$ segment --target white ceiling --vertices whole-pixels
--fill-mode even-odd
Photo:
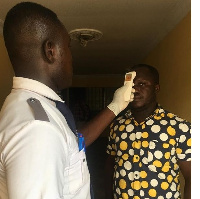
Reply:
[[[72,41],[71,47],[73,58],[74,74],[78,75],[85,74],[124,74],[125,67],[141,62],[156,45],[182,20],[188,13],[191,9],[191,0],[103,0],[99,1],[95,0],[32,0],[51,9],[55,12],[66,27],[69,32],[74,29],[87,28],[96,29],[102,32],[103,36],[100,40],[89,42],[86,47],[81,47],[77,41]],[[1,28],[7,12],[11,7],[21,1],[17,0],[0,0],[0,24]]]

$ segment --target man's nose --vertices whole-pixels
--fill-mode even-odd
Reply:
[[[135,84],[131,87],[135,89],[135,92],[138,92],[140,89],[139,85]]]

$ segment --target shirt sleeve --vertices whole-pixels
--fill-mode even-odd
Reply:
[[[179,128],[178,135],[178,141],[176,149],[176,153],[179,160],[180,161],[191,161],[191,124],[188,122],[182,122],[184,123],[180,123],[178,127]]]
[[[114,121],[110,126],[110,132],[108,138],[107,150],[105,151],[110,155],[116,155],[115,142],[116,133],[114,131]]]
[[[7,179],[7,185],[8,189],[9,199],[39,199],[43,198],[54,199],[58,199],[63,198],[64,174],[63,175],[66,162],[66,156],[67,156],[65,148],[66,143],[62,134],[51,124],[49,122],[39,121],[36,120],[26,125],[17,132],[16,131],[15,136],[10,139],[6,146],[5,155],[5,163]]]

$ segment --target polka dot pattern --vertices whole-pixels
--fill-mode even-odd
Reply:
[[[107,148],[107,153],[111,155],[115,155],[116,165],[115,163],[114,182],[113,190],[114,194],[114,198],[131,199],[129,198],[140,199],[148,198],[163,199],[173,199],[181,197],[180,189],[178,161],[190,161],[191,157],[191,135],[190,131],[191,127],[190,123],[167,111],[159,106],[155,111],[153,115],[149,117],[142,123],[138,124],[131,115],[130,109],[124,116],[119,117],[111,124],[109,140]]]

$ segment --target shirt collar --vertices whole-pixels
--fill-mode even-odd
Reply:
[[[151,118],[156,115],[157,116],[162,116],[162,115],[164,112],[164,110],[160,104],[157,104],[157,106],[153,113],[151,114],[153,115],[151,115],[145,119],[145,121]],[[132,115],[131,109],[128,109],[126,113],[125,112],[125,117],[128,118],[133,118],[134,119]]]
[[[59,96],[58,94],[57,94],[50,88],[44,84],[35,80],[27,78],[21,77],[13,77],[13,89],[23,89],[31,91],[41,95],[47,98],[58,101],[64,102]]]

